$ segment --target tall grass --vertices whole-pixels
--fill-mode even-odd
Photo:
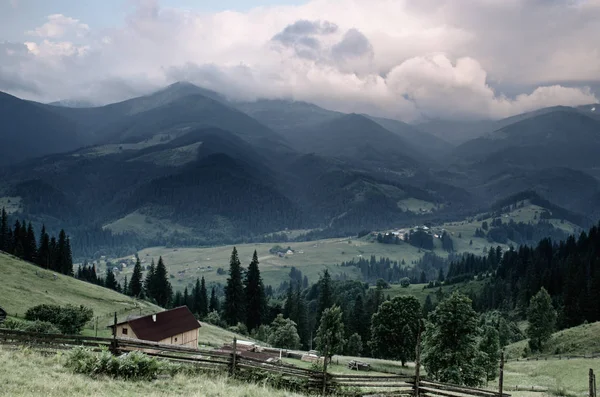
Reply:
[[[119,397],[156,397],[175,396],[200,397],[301,397],[302,395],[255,384],[234,381],[222,376],[193,375],[180,373],[166,379],[161,378],[150,381],[129,381],[100,375],[95,377],[75,373],[64,366],[66,359],[65,355],[55,355],[47,356],[27,349],[13,350],[0,345],[0,396],[12,397],[31,396],[57,397],[70,396]]]

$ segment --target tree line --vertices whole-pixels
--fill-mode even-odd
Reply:
[[[4,251],[17,257],[46,269],[61,273],[67,275],[73,275],[73,263],[71,245],[70,239],[62,228],[57,237],[48,235],[44,224],[39,233],[39,238],[36,239],[36,233],[31,222],[27,223],[23,221],[16,220],[11,228],[9,218],[5,208],[2,208],[0,216],[0,251]]]

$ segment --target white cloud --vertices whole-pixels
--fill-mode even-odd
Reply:
[[[159,7],[155,1],[143,1],[121,26],[97,32],[78,20],[58,14],[50,16],[47,23],[30,32],[32,39],[26,43],[30,55],[4,68],[18,68],[19,76],[31,80],[48,99],[70,98],[99,90],[94,99],[107,102],[120,99],[179,80],[188,80],[237,98],[282,97],[311,101],[342,111],[369,112],[410,121],[425,117],[502,117],[551,105],[576,105],[598,101],[592,92],[578,83],[600,81],[600,54],[594,38],[600,35],[600,3],[596,0],[555,0],[551,1],[509,0],[314,0],[304,5],[261,8],[242,13],[231,11],[209,14]],[[519,95],[509,99],[494,89],[499,82],[524,87]],[[557,82],[570,82],[574,87],[561,87]]]
[[[83,37],[89,30],[89,26],[76,19],[59,14],[52,14],[47,17],[47,22],[33,30],[27,31],[26,33],[31,36],[37,36],[42,38],[55,39],[61,38],[67,35],[74,35],[77,37]]]

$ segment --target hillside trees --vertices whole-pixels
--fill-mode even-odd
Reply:
[[[531,298],[531,300],[528,311],[528,317],[529,325],[526,331],[528,337],[530,338],[529,345],[532,351],[539,351],[550,338],[555,329],[556,321],[556,312],[553,308],[551,298],[545,288],[541,288],[539,292]]]
[[[480,359],[481,365],[485,373],[486,381],[493,381],[498,375],[498,364],[500,360],[500,340],[498,331],[493,327],[489,326],[485,326],[482,337],[479,343],[479,349],[481,353]]]
[[[198,278],[192,292],[193,300],[192,309],[200,318],[204,318],[209,312],[207,291],[206,286],[206,282],[203,276],[200,281]]]
[[[415,359],[415,351],[420,324],[422,312],[421,306],[418,300],[413,296],[398,296],[389,301],[382,303],[377,312],[373,315],[371,327],[371,338],[370,345],[375,356],[388,359],[399,360],[404,367],[406,362]]]
[[[328,270],[326,268],[324,272],[321,276],[318,283],[319,294],[318,303],[318,308],[316,316],[316,323],[320,324],[321,317],[323,312],[327,309],[331,307],[334,303],[332,293],[331,277]]]
[[[300,338],[296,329],[296,325],[292,320],[284,318],[282,314],[279,314],[270,326],[271,330],[268,339],[269,344],[275,347],[289,349],[296,349],[300,347]]]
[[[145,295],[146,295],[148,299],[155,301],[160,306],[167,307],[172,300],[173,296],[173,292],[172,287],[168,279],[168,273],[162,257],[160,257],[156,265],[152,261],[144,282]]]

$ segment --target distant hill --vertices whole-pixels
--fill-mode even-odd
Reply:
[[[56,101],[48,103],[48,105],[63,107],[72,108],[87,108],[94,107],[97,105],[90,101],[80,100],[58,100],[60,101]]]
[[[26,101],[4,93],[0,92],[0,166],[6,165],[40,156],[72,150],[81,146],[83,142],[73,122],[66,118],[56,114],[33,102]]]
[[[565,167],[577,169],[595,168],[598,164],[598,154],[600,150],[600,122],[584,115],[573,109],[561,109],[516,122],[479,138],[467,142],[457,147],[452,153],[459,162],[476,163],[478,168],[489,167],[498,167],[515,166],[532,169],[538,169],[550,167]]]

